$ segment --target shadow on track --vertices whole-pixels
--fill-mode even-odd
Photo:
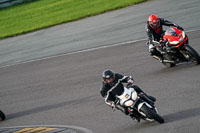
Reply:
[[[186,119],[193,117],[198,116],[200,115],[200,107],[198,108],[189,109],[185,110],[170,114],[163,116],[165,120],[165,123],[174,122]]]
[[[97,96],[95,95],[96,96],[92,96],[78,99],[64,102],[59,103],[50,105],[43,106],[41,107],[37,107],[32,109],[19,112],[13,113],[14,114],[9,114],[7,115],[7,119],[12,119],[25,116],[37,113],[42,112],[53,109],[66,106],[70,106],[84,103],[85,102],[91,101],[89,100],[92,98]]]
[[[164,74],[169,73],[167,74],[181,71],[191,70],[189,69],[200,67],[200,65],[194,65],[190,63],[181,63],[183,64],[178,64],[174,67],[170,68],[168,68],[164,66],[162,68],[158,69],[157,70],[150,73],[151,74],[153,74],[158,73],[156,74],[160,73],[158,74]]]
[[[189,109],[173,113],[166,115],[163,116],[165,120],[165,123],[161,124],[155,121],[153,122],[141,121],[141,122],[137,124],[133,122],[133,124],[126,126],[128,127],[123,126],[123,128],[118,128],[116,132],[118,133],[119,132],[126,132],[131,131],[140,132],[141,130],[146,131],[151,130],[151,129],[159,126],[163,126],[168,123],[173,122],[179,121],[181,120],[188,119],[192,117],[199,116],[200,114],[200,107],[198,108]]]
[[[136,122],[132,121],[132,124],[127,125],[123,125],[123,127],[117,128],[117,130],[113,132],[119,133],[132,131],[137,132],[142,132],[148,130],[148,131],[153,128],[164,125],[162,124],[161,124],[155,121],[154,122],[150,122],[144,121],[143,120],[139,123],[134,123]]]

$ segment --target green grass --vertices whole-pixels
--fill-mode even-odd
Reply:
[[[19,5],[14,6],[9,8],[1,9],[0,12],[0,39],[4,39],[3,38],[15,36],[20,34],[29,32],[59,24],[73,21],[86,17],[99,14],[108,11],[124,7],[142,2],[147,0],[38,0],[36,1],[31,3],[27,3]]]

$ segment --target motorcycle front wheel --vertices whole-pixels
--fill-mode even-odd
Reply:
[[[156,111],[150,108],[144,104],[140,110],[150,118],[155,120],[160,123],[164,123],[164,119],[159,115],[158,115]]]
[[[188,44],[185,48],[186,52],[190,57],[189,59],[192,63],[196,65],[200,64],[200,57],[198,53],[189,45]]]

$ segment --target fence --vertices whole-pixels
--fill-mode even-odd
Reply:
[[[11,6],[17,4],[21,3],[25,0],[0,0],[0,8],[3,8]]]

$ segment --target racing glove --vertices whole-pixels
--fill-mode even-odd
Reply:
[[[184,31],[184,29],[182,27],[178,26],[177,25],[177,29]]]
[[[127,80],[127,87],[130,86],[132,86],[134,84],[134,80],[133,80],[132,76],[129,76]]]

